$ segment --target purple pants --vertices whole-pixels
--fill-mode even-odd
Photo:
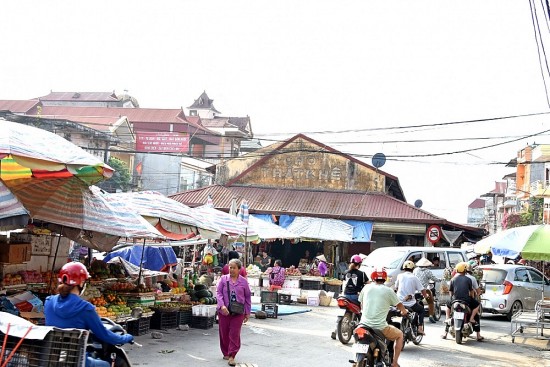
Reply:
[[[229,356],[234,358],[238,352],[241,346],[240,337],[241,330],[244,318],[244,315],[229,315],[225,316],[220,313],[218,314],[219,324],[219,328],[220,348],[222,352],[223,356]]]

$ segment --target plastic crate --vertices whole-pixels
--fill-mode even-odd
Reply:
[[[179,325],[188,324],[188,326],[191,322],[192,316],[192,310],[187,310],[185,311],[179,311],[178,314],[178,319],[177,324]]]
[[[151,318],[150,327],[152,329],[161,329],[159,330],[168,329],[175,329],[178,325],[178,312],[168,312],[156,311]]]
[[[192,328],[205,329],[209,329],[213,327],[215,319],[215,316],[192,316],[190,326]]]
[[[54,329],[48,333],[43,340],[29,339],[25,339],[17,349],[6,366],[13,367],[27,367],[31,366],[46,367],[54,367],[84,366],[85,362],[85,352],[88,335],[88,331],[73,329],[68,330],[64,329]],[[13,336],[8,336],[3,358],[8,357],[19,342],[20,338]],[[0,340],[4,340],[5,335],[0,332]]]
[[[325,284],[325,290],[328,292],[334,292],[333,298],[337,299],[341,291],[342,286],[340,285],[333,285]]]
[[[128,321],[126,325],[126,331],[130,334],[134,336],[141,336],[150,333],[150,329],[151,317],[143,317],[136,320]]]
[[[291,295],[289,294],[284,294],[280,293],[278,297],[279,297],[279,304],[285,304],[287,305],[292,303]]]
[[[301,288],[304,290],[322,290],[322,285],[321,281],[309,280],[301,280],[302,284]]]
[[[278,303],[278,293],[276,292],[266,291],[262,291],[260,295],[261,299],[261,303]]]
[[[276,304],[262,304],[262,311],[266,312],[267,316],[267,318],[277,318],[278,314],[278,305]]]

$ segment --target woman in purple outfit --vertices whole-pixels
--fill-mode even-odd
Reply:
[[[228,360],[229,366],[236,366],[235,357],[239,350],[241,345],[240,336],[242,324],[247,322],[249,318],[251,310],[251,293],[247,279],[240,275],[239,272],[242,267],[241,261],[237,259],[231,259],[228,264],[229,266],[229,274],[221,277],[217,286],[217,307],[219,319],[219,327],[220,347],[224,359]],[[244,304],[244,314],[231,314],[229,311],[229,305],[230,301],[235,301]]]

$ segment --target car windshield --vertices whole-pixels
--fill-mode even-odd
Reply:
[[[407,251],[406,249],[384,248],[379,248],[372,252],[365,260],[364,265],[375,268],[381,268],[394,269],[398,267],[400,262],[404,255]]]
[[[499,269],[494,269],[482,268],[483,272],[483,274],[482,281],[483,281],[488,284],[502,284],[504,281],[506,277],[507,273],[505,270]]]

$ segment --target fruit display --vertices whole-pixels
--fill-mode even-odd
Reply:
[[[107,263],[101,260],[93,259],[95,260],[91,263],[89,271],[91,276],[91,280],[94,281],[99,281],[111,278],[113,278],[108,265]]]
[[[300,270],[293,265],[285,269],[285,275],[288,276],[301,276],[302,274]]]
[[[136,284],[135,284],[131,282],[120,281],[116,281],[110,285],[109,289],[113,291],[127,292],[131,292],[137,288]]]
[[[262,272],[260,268],[256,265],[252,264],[249,264],[246,269],[247,275],[247,276],[256,277],[260,276]]]

